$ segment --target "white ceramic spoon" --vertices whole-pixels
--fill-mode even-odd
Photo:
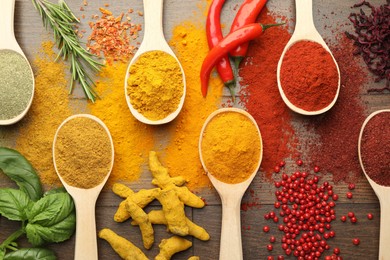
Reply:
[[[114,148],[111,135],[105,124],[97,117],[87,114],[79,114],[68,117],[58,128],[54,138],[53,147],[53,160],[55,169],[62,183],[67,191],[72,197],[75,203],[76,215],[76,228],[75,251],[74,260],[98,260],[97,239],[95,215],[95,209],[96,201],[101,191],[109,176],[113,166],[114,158]],[[58,132],[65,123],[77,117],[86,117],[96,121],[98,123],[105,129],[110,140],[112,153],[111,160],[111,165],[104,180],[98,185],[89,189],[84,189],[72,186],[66,183],[58,172],[56,162],[55,148]]]
[[[144,24],[145,26],[143,40],[138,50],[132,59],[128,67],[125,79],[125,95],[128,106],[132,114],[141,122],[152,125],[158,125],[167,123],[173,120],[180,112],[184,103],[186,92],[186,84],[184,71],[179,61],[172,50],[169,46],[164,37],[162,24],[163,4],[163,0],[143,0],[144,10]],[[136,110],[132,105],[127,90],[127,84],[130,68],[141,55],[151,51],[164,51],[176,59],[180,67],[183,78],[183,94],[176,110],[165,118],[158,120],[150,120]]]
[[[305,115],[317,115],[325,112],[332,108],[336,101],[338,97],[340,89],[340,73],[338,65],[331,52],[329,48],[315,27],[313,20],[312,5],[312,0],[295,0],[296,16],[296,23],[294,32],[288,43],[286,45],[279,60],[277,67],[277,80],[279,91],[283,100],[289,108],[297,113]],[[296,106],[289,101],[285,94],[281,85],[280,78],[280,72],[283,59],[285,54],[290,47],[295,43],[304,40],[312,41],[322,45],[322,47],[328,51],[332,57],[333,61],[335,62],[338,73],[338,86],[336,94],[333,99],[331,103],[327,106],[319,110],[315,111],[307,111]],[[300,62],[298,58],[297,62]]]
[[[230,112],[235,112],[240,113],[249,118],[257,128],[260,143],[262,144],[261,134],[256,122],[250,114],[243,110],[235,108],[224,108],[215,111],[207,118],[202,128],[199,143],[199,151],[201,163],[213,185],[221,197],[222,207],[222,224],[220,246],[220,252],[219,259],[228,260],[243,260],[241,233],[240,206],[242,198],[257,172],[261,162],[263,150],[261,145],[260,154],[256,168],[249,178],[240,183],[234,184],[228,184],[218,180],[208,171],[203,159],[201,146],[203,135],[207,125],[213,117],[221,113]]]
[[[358,142],[358,151],[360,164],[364,173],[377,196],[379,200],[380,204],[380,213],[381,211],[380,220],[380,232],[379,255],[379,260],[383,260],[390,259],[390,245],[389,247],[390,239],[390,227],[389,223],[390,219],[390,187],[380,185],[373,181],[366,172],[364,166],[361,155],[361,142],[363,134],[364,129],[368,122],[372,118],[379,113],[390,113],[390,109],[376,111],[369,115],[364,122],[361,129]],[[389,127],[388,125],[384,127]]]
[[[26,114],[31,106],[34,94],[35,85],[33,72],[29,63],[26,57],[15,38],[14,29],[14,18],[15,0],[1,0],[1,10],[2,14],[0,16],[0,50],[10,50],[14,51],[18,53],[24,57],[30,69],[31,74],[33,82],[32,90],[32,94],[30,99],[25,109],[17,116],[11,119],[4,120],[0,120],[0,125],[8,125],[13,124],[17,122],[23,118]]]

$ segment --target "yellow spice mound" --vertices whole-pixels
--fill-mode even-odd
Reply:
[[[183,76],[179,64],[174,57],[162,51],[152,51],[141,55],[130,68],[127,89],[131,104],[136,110],[150,120],[158,120],[163,119],[174,112],[177,108],[183,95]]]
[[[208,124],[204,132],[201,145],[203,161],[209,173],[222,182],[233,184],[242,182],[247,179],[255,171],[259,161],[261,148],[261,143],[256,126],[253,123],[247,116],[237,112],[223,112],[213,117]]]

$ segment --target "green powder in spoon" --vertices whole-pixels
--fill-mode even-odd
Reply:
[[[26,59],[20,54],[11,50],[0,50],[0,120],[7,120],[12,119],[19,115],[27,108],[33,93],[33,75]]]

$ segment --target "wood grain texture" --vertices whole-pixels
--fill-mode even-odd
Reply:
[[[342,258],[356,260],[377,259],[379,240],[379,206],[377,198],[365,178],[361,175],[357,182],[352,201],[347,199],[345,195],[348,190],[346,183],[334,184],[334,190],[339,194],[340,198],[337,203],[337,220],[331,223],[336,233],[336,237],[329,240],[330,245],[340,247]],[[269,179],[265,178],[263,173],[259,173],[244,196],[243,203],[251,206],[241,211],[242,237],[243,243],[244,259],[265,259],[270,255],[282,254],[280,239],[275,243],[273,252],[268,252],[266,248],[270,235],[281,237],[276,224],[266,221],[263,216],[273,208],[275,188]],[[175,255],[173,259],[186,259],[192,255],[197,255],[204,259],[218,259],[221,224],[221,211],[220,200],[213,188],[210,187],[197,191],[207,202],[207,206],[203,209],[187,209],[187,215],[196,223],[206,228],[211,236],[211,241],[205,242],[190,238],[193,242],[193,247],[182,253]],[[15,12],[15,27],[16,37],[27,57],[32,60],[37,51],[42,40],[52,39],[52,35],[46,32],[38,14],[29,0],[17,0]],[[335,41],[333,32],[341,23],[345,30],[352,28],[347,19],[348,15],[351,11],[350,7],[357,1],[351,0],[340,1],[334,0],[313,0],[313,12],[317,29],[323,35],[327,42]],[[102,192],[97,202],[96,213],[97,230],[107,226],[130,240],[142,249],[141,235],[138,227],[131,226],[129,222],[116,224],[113,220],[113,216],[121,199],[114,195],[109,189]],[[164,0],[164,30],[167,40],[172,36],[172,27],[189,18],[193,12],[199,10],[198,6],[205,6],[205,1],[199,0]],[[87,18],[83,20],[82,27],[88,30],[87,22],[92,14],[98,13],[98,8],[107,3],[111,4],[109,9],[115,13],[125,12],[129,8],[136,10],[142,10],[142,1],[137,0],[119,1],[110,0],[104,1],[96,1],[90,0],[85,12]],[[367,113],[390,106],[390,94],[374,95],[362,94],[362,99],[367,107]],[[294,9],[292,1],[276,0],[270,0],[267,7],[278,14],[293,18]],[[54,249],[59,259],[64,260],[73,259],[74,253],[74,237],[66,242],[48,246]],[[143,250],[151,259],[158,253],[158,245],[162,238],[170,237],[164,226],[155,226],[155,243],[149,251]],[[230,25],[237,7],[243,1],[237,0],[228,0],[224,6],[222,22]],[[120,259],[105,241],[98,239],[99,260],[111,260]],[[20,225],[0,217],[0,242]],[[128,184],[135,190],[151,187],[150,177],[145,177],[135,183]],[[358,218],[358,223],[354,224],[341,222],[339,218],[350,211],[354,211]],[[69,5],[77,15],[81,15],[82,0],[68,0]],[[0,188],[14,185],[6,179],[0,176]],[[359,237],[361,241],[360,246],[354,246],[351,239],[355,237]],[[134,23],[143,23],[142,17],[132,15]],[[269,225],[272,229],[266,235],[262,230],[263,225]],[[374,219],[370,221],[365,215],[369,212],[374,213]],[[294,117],[294,123],[298,128],[301,121],[299,117]],[[146,210],[158,208],[158,203],[154,202]],[[12,127],[0,129],[0,141],[2,131],[12,131]],[[371,0],[374,5],[384,4],[379,0]],[[325,175],[324,179],[333,183],[330,175]],[[26,246],[26,241],[22,240],[21,244]],[[12,144],[12,140],[3,140]],[[281,178],[275,173],[275,179]],[[203,23],[206,21],[202,20],[195,22]],[[229,25],[224,30],[228,31]],[[284,259],[295,259],[292,257]]]

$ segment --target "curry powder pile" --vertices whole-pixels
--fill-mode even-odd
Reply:
[[[110,171],[112,163],[112,151],[110,139],[108,134],[101,124],[90,118],[86,117],[76,117],[65,122],[58,131],[55,144],[55,160],[57,171],[66,183],[74,187],[86,189],[92,188],[102,183],[105,178]]]

